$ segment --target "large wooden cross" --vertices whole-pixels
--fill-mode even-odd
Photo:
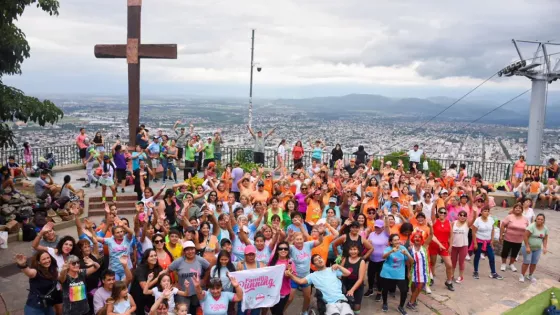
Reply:
[[[128,116],[129,132],[129,145],[134,145],[136,140],[136,129],[139,125],[140,107],[140,58],[147,58],[170,59],[177,59],[177,44],[140,44],[141,32],[141,10],[142,0],[127,0],[128,5],[127,14],[127,41],[126,45],[95,45],[94,51],[96,58],[126,58],[128,65],[128,88],[129,110]]]

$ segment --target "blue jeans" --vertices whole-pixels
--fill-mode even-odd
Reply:
[[[241,309],[241,302],[239,302],[238,305],[238,310],[237,314],[240,315],[259,315],[261,310],[262,309],[245,310],[245,312],[242,312]]]
[[[173,181],[174,179],[176,182],[177,178],[176,167],[174,163],[171,163],[167,162],[167,166],[165,170],[166,174],[167,173],[167,169],[170,169],[172,173],[173,177]]]
[[[24,310],[24,315],[55,315],[55,313],[53,307],[45,308],[38,308],[32,307],[28,305],[25,305]]]
[[[165,158],[161,160],[161,164],[163,169],[162,179],[164,182],[167,178],[168,162]]]
[[[488,245],[486,248],[486,252],[489,264],[491,271],[491,273],[496,273],[495,266],[495,261],[494,254],[492,246]],[[482,243],[478,243],[478,246],[475,252],[474,265],[474,272],[478,272],[479,263],[481,255],[482,249]]]

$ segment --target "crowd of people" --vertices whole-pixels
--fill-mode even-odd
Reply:
[[[97,182],[102,188],[105,217],[98,225],[88,218],[80,219],[81,208],[78,202],[69,201],[67,207],[75,216],[77,237],[56,234],[51,223],[46,223],[33,242],[34,255],[29,258],[19,253],[15,258],[17,265],[28,278],[30,287],[25,314],[266,314],[284,314],[298,292],[304,296],[300,312],[307,315],[312,299],[312,287],[321,294],[317,297],[325,306],[324,314],[359,314],[366,297],[379,302],[383,311],[388,311],[388,297],[400,293],[397,311],[402,315],[417,308],[419,294],[437,286],[451,291],[465,281],[476,281],[484,271],[479,262],[487,259],[490,279],[503,279],[496,269],[494,251],[497,242],[502,243],[500,272],[517,271],[518,253],[523,257],[519,281],[536,281],[534,275],[540,256],[547,253],[548,232],[544,214],[534,214],[532,196],[522,195],[504,220],[497,223],[491,213],[489,186],[478,173],[468,177],[464,168],[443,170],[440,175],[422,170],[423,151],[416,146],[408,152],[410,165],[381,161],[382,168],[376,168],[362,146],[344,166],[339,145],[334,148],[332,164],[322,162],[324,141],[311,141],[312,165],[303,165],[303,147],[300,140],[295,144],[302,150],[293,150],[294,170],[287,170],[285,140],[277,148],[277,170],[265,170],[261,165],[251,170],[242,169],[239,162],[222,166],[220,156],[221,132],[203,142],[190,125],[189,135],[183,127],[172,138],[160,133],[149,141],[148,129],[139,126],[136,149],[130,154],[118,141],[110,149],[111,155],[107,154],[100,133],[89,141],[83,129],[76,141],[87,169],[88,185]],[[231,272],[285,265],[279,303],[267,309],[240,310],[244,292]],[[117,184],[125,191],[127,176],[132,177],[137,195],[136,212],[130,221],[119,214]],[[274,129],[266,134],[247,128],[255,140],[255,162],[264,163],[264,144]],[[159,164],[163,167],[163,185],[152,188],[158,180],[154,171]],[[472,259],[474,268],[471,280],[465,279],[465,262]],[[180,161],[184,163],[184,181],[178,182],[176,174]],[[47,174],[42,174],[47,196],[51,194]],[[100,174],[94,176],[92,160],[100,162]],[[435,274],[438,260],[444,264],[445,274]],[[107,187],[112,191],[113,202],[105,200]],[[194,185],[192,177],[203,177],[203,183]],[[222,174],[217,174],[217,165],[224,167]]]

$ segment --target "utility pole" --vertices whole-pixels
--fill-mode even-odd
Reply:
[[[553,68],[550,63],[550,59],[547,50],[547,45],[560,45],[557,43],[538,41],[528,41],[511,39],[519,56],[520,61],[510,65],[498,72],[499,77],[503,75],[507,77],[515,75],[528,77],[532,82],[529,122],[528,131],[526,160],[528,165],[538,165],[542,164],[541,154],[545,120],[547,89],[547,85],[560,78],[560,59]],[[524,59],[518,46],[518,43],[526,43],[538,46],[532,59]],[[539,56],[541,49],[543,56]]]
[[[252,126],[252,107],[253,109],[252,98],[253,78],[254,57],[254,45],[255,31],[253,28],[252,32],[251,43],[251,58],[250,77],[250,81],[249,102],[249,115],[248,124],[251,129]]]

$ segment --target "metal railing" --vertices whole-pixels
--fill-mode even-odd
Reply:
[[[470,176],[476,173],[481,174],[482,178],[487,181],[494,182],[510,178],[513,164],[501,162],[486,162],[469,160],[451,159],[437,159],[428,158],[432,166],[434,161],[440,166],[428,171],[434,171],[438,176],[441,169],[447,169],[454,163],[457,167],[458,172],[460,164],[465,164],[467,172]],[[253,162],[253,149],[245,148],[222,147],[221,163],[233,163],[233,161],[248,162]],[[264,155],[265,159],[264,167],[271,168],[276,168],[278,164],[276,156],[276,151],[273,149],[265,149]],[[374,160],[379,160],[383,157],[385,161],[392,161],[394,168],[398,159],[402,160],[407,171],[410,159],[406,156],[398,157],[389,155],[385,156],[377,155],[373,155]],[[294,163],[290,150],[286,150],[287,159],[286,164],[287,169],[293,169]],[[303,164],[307,166],[311,164],[311,152],[305,152],[302,158]],[[323,153],[321,163],[330,163],[331,153]],[[343,159],[345,164],[349,163],[350,158],[355,156],[349,153],[343,153]],[[379,164],[379,162],[374,162],[374,165]]]
[[[495,182],[505,179],[509,179],[512,171],[512,164],[501,162],[486,162],[469,160],[449,159],[435,159],[429,158],[429,161],[436,162],[440,166],[429,170],[439,173],[440,168],[447,169],[453,164],[458,165],[465,164],[469,176],[477,173],[481,174],[483,179],[488,181]],[[46,147],[33,147],[32,152],[33,164],[37,164],[39,157],[43,157],[48,153],[53,153],[56,161],[56,166],[74,165],[80,163],[79,150],[75,144]],[[222,147],[221,163],[232,163],[237,160],[241,162],[253,162],[253,150],[249,148]],[[3,165],[9,156],[14,156],[18,164],[25,165],[22,147],[15,149],[0,149],[0,160]],[[264,149],[265,161],[264,166],[268,168],[276,168],[278,164],[276,156],[276,150],[272,149]],[[393,167],[396,167],[396,160],[401,159],[407,170],[408,166],[409,158],[405,156],[397,157],[389,155],[384,157],[385,161],[393,161]],[[291,150],[286,150],[287,157],[286,166],[290,171],[294,166]],[[305,152],[302,158],[302,162],[307,166],[311,164],[311,152]],[[321,161],[324,163],[330,163],[330,153],[323,153]],[[353,155],[349,153],[344,153],[343,161],[346,165]],[[105,145],[106,151],[110,150],[111,144],[107,143]],[[374,154],[373,159],[378,160],[383,156],[375,155]]]

